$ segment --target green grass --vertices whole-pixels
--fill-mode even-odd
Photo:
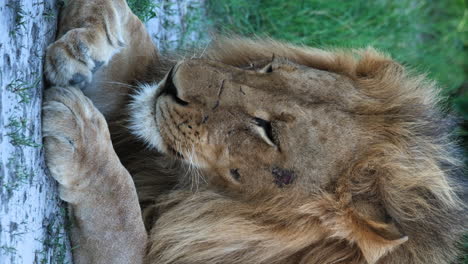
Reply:
[[[7,192],[11,194],[14,190],[16,190],[25,184],[27,184],[31,181],[34,176],[32,172],[28,170],[26,166],[22,165],[20,161],[19,161],[15,158],[10,158],[7,165],[8,167],[12,172],[9,179],[7,183],[4,183],[0,186],[4,188]]]
[[[127,2],[129,6],[135,15],[136,15],[144,22],[148,21],[148,20],[157,16],[156,12],[155,14],[155,9],[159,6],[153,2],[155,1],[149,0],[127,0]]]
[[[44,225],[45,231],[45,238],[36,240],[42,243],[43,247],[41,250],[35,250],[36,259],[35,263],[42,264],[69,264],[68,258],[68,253],[70,249],[68,243],[68,238],[67,234],[71,233],[71,222],[67,220],[69,219],[68,211],[63,207],[61,207],[61,210],[47,219],[47,223],[48,224]],[[77,247],[71,248],[72,251],[79,246],[75,246]],[[56,201],[59,203],[65,203],[62,201]]]
[[[164,1],[153,4],[154,0],[128,0],[128,4],[132,11],[144,22],[146,22],[153,18],[158,18],[163,29],[170,32],[178,37],[176,41],[169,42],[167,41],[160,43],[159,49],[163,52],[170,50],[177,50],[182,51],[191,50],[199,46],[204,45],[208,42],[208,35],[206,31],[207,21],[205,11],[202,7],[203,3],[199,1],[184,0],[180,2],[174,1]],[[173,19],[181,13],[185,13],[181,23],[175,23]],[[184,11],[179,10],[179,3],[182,2],[184,7]],[[158,38],[161,36],[153,36],[152,37]]]
[[[30,103],[30,102],[32,98],[30,93],[32,89],[37,87],[40,83],[42,79],[41,77],[37,77],[32,83],[25,82],[25,81],[19,78],[16,79],[7,85],[6,88],[9,91],[16,94],[20,99],[19,103],[23,103],[26,104]]]
[[[10,36],[14,37],[15,35],[19,33],[19,31],[27,29],[26,28],[26,18],[32,14],[26,14],[23,8],[23,6],[21,2],[13,2],[13,1],[5,5],[7,6],[7,7],[12,9],[14,12],[14,28],[9,32]]]
[[[30,147],[41,147],[41,144],[36,143],[31,135],[27,135],[31,133],[28,129],[27,119],[24,118],[14,117],[13,116],[9,118],[9,122],[5,127],[9,129],[9,131],[6,135],[10,138],[10,143],[15,146]]]

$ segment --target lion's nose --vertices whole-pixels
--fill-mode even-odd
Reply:
[[[179,97],[178,96],[178,91],[176,85],[175,85],[173,80],[174,76],[174,66],[169,72],[166,77],[161,92],[161,94],[165,94],[171,96],[174,100],[177,103],[183,106],[185,106],[189,104],[189,103],[183,100]]]

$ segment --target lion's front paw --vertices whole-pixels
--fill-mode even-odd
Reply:
[[[54,87],[46,90],[44,98],[42,127],[46,161],[48,167],[53,177],[59,182],[61,186],[70,189],[80,189],[86,187],[89,182],[89,175],[94,170],[99,170],[101,165],[106,162],[106,158],[112,154],[112,145],[107,125],[105,120],[101,113],[95,108],[93,104],[79,89],[71,87],[63,88]],[[98,162],[104,159],[104,162]]]
[[[108,63],[112,56],[118,50],[109,44],[104,33],[99,30],[95,30],[88,28],[76,28],[69,31],[59,39],[50,45],[47,50],[45,65],[45,74],[48,81],[53,85],[68,86],[74,86],[82,88],[91,82],[94,73],[102,66]]]

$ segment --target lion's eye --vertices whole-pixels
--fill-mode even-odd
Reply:
[[[268,64],[261,69],[260,68],[259,72],[264,73],[272,73],[273,71],[273,67],[272,63],[270,63]]]
[[[277,146],[277,143],[275,137],[273,133],[273,129],[271,123],[271,122],[265,120],[260,118],[254,118],[254,121],[256,125],[258,131],[260,135],[269,145],[273,146]]]

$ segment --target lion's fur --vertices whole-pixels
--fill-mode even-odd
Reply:
[[[205,165],[178,160],[154,150],[155,145],[160,150],[165,148],[160,135],[154,136],[155,111],[150,105],[155,96],[158,82],[165,83],[163,75],[178,62],[156,53],[141,25],[133,16],[125,16],[130,22],[126,23],[122,34],[129,47],[113,57],[108,66],[97,73],[106,80],[124,82],[113,95],[112,84],[102,91],[85,92],[108,119],[114,147],[122,163],[133,176],[149,237],[146,263],[347,263],[361,264],[368,263],[394,264],[451,263],[457,255],[457,242],[462,232],[466,230],[466,207],[461,199],[463,188],[456,176],[462,171],[452,132],[452,117],[442,108],[437,85],[425,77],[408,71],[389,57],[371,48],[356,50],[324,50],[292,45],[269,40],[232,37],[215,39],[209,47],[190,56],[201,60],[185,60],[179,65],[178,85],[192,82],[194,87],[179,89],[193,92],[209,89],[205,86],[195,87],[209,73],[197,72],[193,77],[187,68],[204,64],[234,76],[254,63],[268,61],[274,56],[282,61],[308,67],[317,77],[316,82],[309,85],[318,91],[301,94],[306,99],[298,101],[298,111],[316,109],[317,119],[333,127],[343,127],[343,133],[350,132],[350,138],[320,138],[323,142],[328,141],[334,149],[306,150],[294,159],[307,162],[313,158],[320,161],[322,175],[307,174],[290,186],[276,186],[271,182],[246,187],[216,177],[226,167]],[[338,135],[304,122],[299,127],[308,131],[314,129],[326,136]],[[232,121],[233,117],[226,116],[217,123],[211,123],[214,129]],[[246,156],[266,149],[265,144],[259,147],[243,150]],[[143,81],[150,83],[139,91],[131,88]],[[332,106],[332,114],[319,110],[321,105]],[[307,139],[282,137],[282,141],[299,142]],[[253,169],[248,178],[264,179]],[[224,83],[223,79],[216,104],[212,109],[217,108]],[[304,166],[299,171],[303,174],[312,168]],[[147,56],[142,64],[135,56]],[[137,41],[128,41],[135,31]],[[274,96],[286,96],[282,90]],[[204,180],[199,177],[201,172],[208,178]],[[259,101],[258,106],[272,103]],[[119,65],[128,58],[128,65]],[[101,100],[110,94],[110,101]],[[322,157],[315,157],[313,153],[320,153]]]

